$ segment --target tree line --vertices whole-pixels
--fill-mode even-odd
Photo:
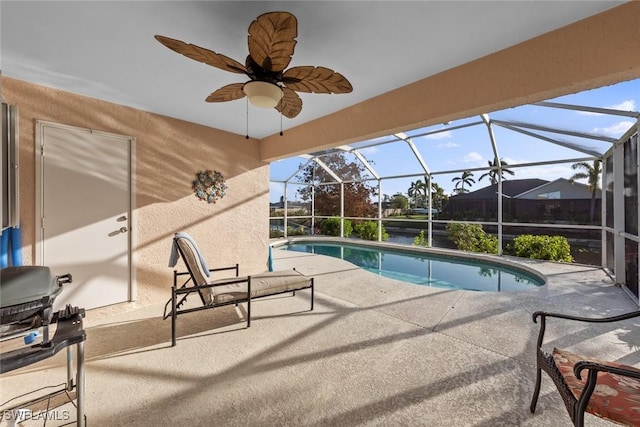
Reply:
[[[327,184],[327,182],[335,182],[335,175],[344,182],[344,217],[369,217],[377,215],[377,209],[370,201],[380,196],[385,204],[394,209],[427,208],[430,192],[433,208],[442,211],[449,198],[442,187],[427,176],[412,182],[407,190],[406,195],[400,192],[391,196],[378,194],[378,188],[364,179],[366,171],[365,167],[357,161],[348,162],[343,153],[333,153],[322,157],[321,168],[314,161],[301,170],[300,180],[308,185],[297,190],[299,196],[305,203],[315,199],[315,214],[323,216],[340,215],[341,197],[341,184]],[[569,179],[571,182],[586,179],[591,195],[591,210],[590,214],[592,221],[595,214],[595,200],[600,181],[601,169],[600,160],[594,160],[592,164],[585,162],[574,163],[571,168],[576,171]],[[502,158],[488,161],[489,170],[478,177],[478,182],[488,179],[491,184],[496,184],[499,178],[506,181],[506,175],[515,176],[514,172],[508,168],[509,164]],[[466,170],[459,175],[453,178],[454,187],[452,195],[469,193],[471,188],[476,182],[473,172]]]

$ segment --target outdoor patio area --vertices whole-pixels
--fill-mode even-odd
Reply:
[[[211,425],[310,426],[395,425],[446,426],[558,426],[571,424],[561,399],[545,373],[536,415],[528,412],[535,379],[535,343],[538,329],[530,317],[535,310],[555,311],[593,317],[615,315],[638,309],[626,294],[601,270],[590,266],[526,261],[548,277],[548,285],[535,290],[511,293],[456,291],[411,285],[371,274],[339,259],[275,249],[275,269],[295,268],[316,279],[315,311],[308,311],[308,292],[257,300],[252,306],[252,326],[247,330],[242,320],[243,308],[225,307],[179,317],[177,347],[170,347],[170,320],[163,321],[161,304],[119,312],[119,306],[89,311],[86,318],[86,423],[101,426]],[[547,328],[548,344],[640,367],[640,338],[636,320],[614,330],[610,325],[574,325],[550,320]],[[1,400],[51,384],[60,384],[66,377],[64,350],[56,357],[0,377]],[[588,414],[585,425],[611,425]]]

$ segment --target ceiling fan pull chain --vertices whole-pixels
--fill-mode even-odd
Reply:
[[[246,134],[245,139],[249,139],[248,131],[249,119],[248,102],[248,96],[246,99]]]
[[[280,136],[283,136],[283,120],[282,116],[283,118],[282,109],[280,112],[280,128],[281,126],[280,132]]]

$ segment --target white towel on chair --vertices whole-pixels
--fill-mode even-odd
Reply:
[[[179,232],[174,235],[170,257],[169,263],[169,267],[174,267],[177,263],[179,256],[177,240],[179,238],[184,238],[188,240],[193,246],[198,256],[202,266],[204,274],[208,277],[210,276],[210,272],[200,251],[196,243],[191,236],[183,232]]]

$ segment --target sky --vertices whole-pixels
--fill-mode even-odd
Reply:
[[[405,131],[417,148],[429,169],[434,175],[434,181],[444,188],[446,194],[452,194],[455,184],[452,179],[460,176],[461,172],[439,174],[438,172],[455,171],[484,167],[494,158],[487,126],[483,123],[459,129],[450,129],[456,126],[481,121],[479,115],[440,125]],[[505,128],[494,123],[492,127],[498,150],[499,157],[508,163],[515,175],[505,175],[506,179],[542,178],[551,181],[561,177],[570,178],[576,171],[570,167],[578,159],[590,158],[588,154]],[[619,138],[635,123],[635,118],[529,105],[487,113],[492,121],[518,122]],[[360,150],[381,178],[422,172],[422,168],[406,143],[402,141],[368,147],[372,142],[392,140],[390,136],[354,143],[351,147],[365,147]],[[639,79],[547,100],[552,102],[628,111],[640,111],[640,79]],[[557,134],[531,129],[526,130],[543,136],[599,153],[604,153],[611,147],[611,143],[568,135]],[[270,169],[270,180],[284,180],[290,178],[307,159],[294,157],[272,163]],[[397,193],[406,194],[411,182],[421,178],[417,176],[409,178],[382,179],[382,193],[391,196]],[[485,171],[472,171],[475,182],[469,189],[473,192],[490,184],[488,177],[479,180]],[[270,182],[270,201],[277,202],[283,194],[283,184]],[[522,164],[550,161],[559,159],[575,160],[564,163],[529,167],[517,167]],[[296,191],[300,186],[288,185],[288,200],[299,200]],[[443,131],[425,136],[415,136],[436,130]],[[349,153],[348,159],[355,158]]]

